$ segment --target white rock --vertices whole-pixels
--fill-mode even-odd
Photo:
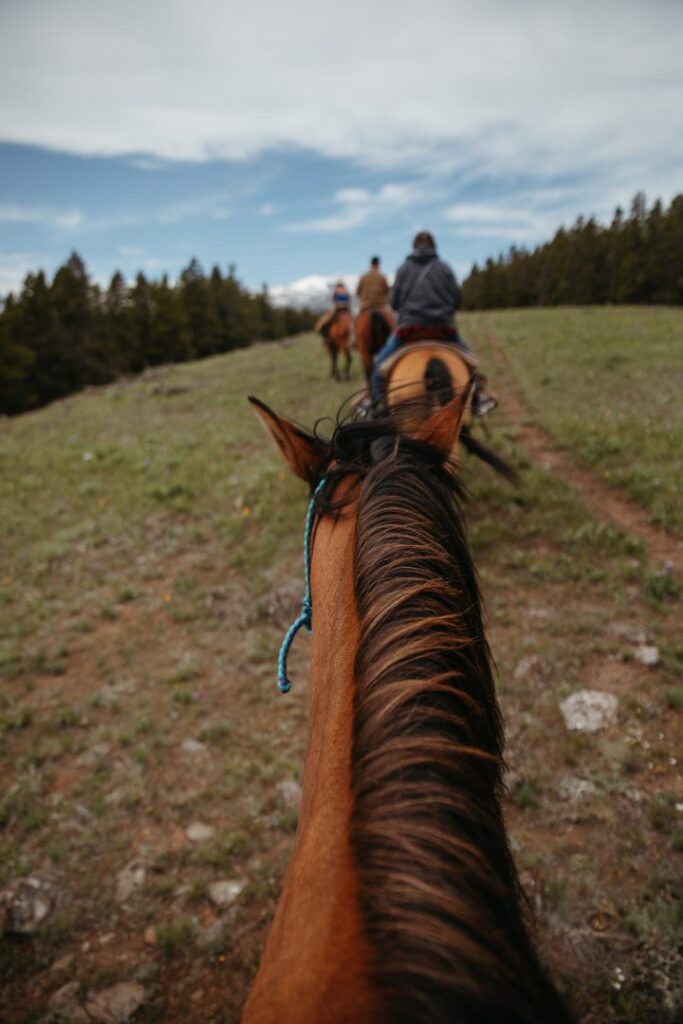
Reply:
[[[542,659],[537,655],[531,655],[522,658],[515,668],[513,675],[516,680],[520,680],[526,676],[531,672],[541,667],[542,663]]]
[[[591,781],[572,776],[566,776],[560,780],[558,787],[558,794],[560,798],[571,803],[577,803],[586,797],[593,796],[597,791],[596,787]]]
[[[191,738],[187,738],[181,742],[181,749],[186,753],[197,755],[206,753],[207,749],[205,744],[197,740]]]
[[[110,745],[104,742],[94,744],[94,745],[79,756],[76,761],[77,765],[85,767],[90,767],[103,758],[110,752]]]
[[[529,608],[528,613],[530,617],[542,620],[547,620],[551,618],[552,614],[550,610],[544,607],[537,606]]]
[[[31,934],[41,926],[55,907],[57,895],[52,885],[38,878],[31,877],[18,880],[0,894],[0,916],[5,931],[21,934]]]
[[[277,790],[285,805],[290,808],[298,808],[301,798],[302,792],[301,787],[297,781],[293,779],[286,779],[277,784]]]
[[[196,938],[197,944],[202,948],[206,949],[221,945],[225,939],[227,927],[226,922],[219,918],[210,925],[205,928],[199,929]]]
[[[614,723],[617,716],[618,702],[615,696],[606,692],[595,690],[578,690],[559,705],[565,721],[566,728],[571,731],[575,731],[591,733],[596,732]]]
[[[89,997],[86,1003],[85,1009],[90,1019],[98,1024],[124,1024],[144,1002],[145,994],[143,986],[136,982],[123,982],[100,991]]]
[[[618,637],[635,644],[645,644],[647,641],[647,634],[645,630],[629,623],[613,622],[608,625],[609,632]]]
[[[129,899],[134,892],[144,886],[146,875],[146,869],[144,864],[141,860],[137,859],[132,861],[118,874],[116,884],[116,898],[117,902],[122,903]]]
[[[59,988],[50,998],[48,1005],[49,1015],[43,1019],[47,1022],[55,1020],[67,1020],[76,1024],[88,1024],[89,1018],[82,1007],[78,1004],[77,997],[80,986],[79,982],[70,982]]]
[[[213,827],[200,822],[194,822],[187,828],[186,833],[187,838],[193,842],[203,842],[212,838],[215,831]]]
[[[655,646],[643,644],[635,650],[635,658],[641,663],[646,666],[653,666],[657,664],[659,660],[659,649]]]
[[[220,909],[225,909],[231,906],[244,889],[246,882],[239,880],[222,880],[211,884],[208,890],[211,901]]]

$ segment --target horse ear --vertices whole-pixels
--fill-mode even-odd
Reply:
[[[448,456],[457,442],[464,411],[467,404],[467,394],[458,394],[449,403],[437,409],[427,418],[414,435],[415,439],[436,448]]]
[[[327,445],[288,419],[277,414],[261,401],[253,396],[247,396],[251,405],[272,436],[286,462],[293,473],[311,484],[319,477],[322,467],[329,455],[329,449]]]

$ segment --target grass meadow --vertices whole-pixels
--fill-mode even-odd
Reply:
[[[537,422],[546,428],[582,464],[597,473],[605,481],[620,488],[647,511],[655,523],[683,534],[683,503],[680,498],[683,469],[683,313],[677,309],[615,307],[606,309],[592,307],[555,310],[513,310],[480,318],[472,317],[469,325],[474,341],[492,329],[504,343],[504,350],[527,405]]]
[[[134,1020],[236,1022],[265,937],[296,829],[296,796],[305,754],[307,640],[297,639],[290,661],[293,693],[279,697],[275,672],[279,640],[299,605],[305,487],[289,476],[245,400],[250,392],[309,426],[335,411],[362,382],[357,357],[350,385],[333,382],[318,339],[309,335],[190,364],[155,370],[0,424],[0,680],[0,889],[30,875],[53,892],[52,911],[32,935],[6,934],[0,941],[0,1018],[16,1024],[40,1021],[67,991],[71,1013],[116,983],[136,982],[145,992]],[[590,513],[564,479],[529,461],[513,424],[494,412],[491,441],[519,467],[522,484],[516,489],[469,459],[462,470],[471,493],[468,527],[483,586],[508,740],[508,817],[517,863],[533,909],[541,951],[584,1024],[672,1022],[683,1004],[680,962],[683,801],[680,772],[683,655],[681,589],[675,575],[664,584],[641,539]],[[585,466],[643,506],[653,520],[683,534],[680,504],[683,364],[682,314],[671,310],[510,311],[462,317],[462,331],[490,363],[489,331],[496,332],[533,417]],[[607,690],[618,698],[618,721],[602,733],[568,733],[558,705],[580,688]],[[236,882],[237,898],[221,908],[209,890],[218,881]],[[636,656],[644,638],[660,652],[656,665],[643,665]]]

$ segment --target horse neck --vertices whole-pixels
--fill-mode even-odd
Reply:
[[[353,560],[354,516],[351,509],[337,520],[326,517],[317,522],[311,577],[314,621],[309,696],[308,743],[297,839],[257,978],[245,1010],[244,1024],[305,1024],[322,1019],[330,1024],[365,1024],[378,1020],[376,999],[367,981],[368,946],[361,929],[358,907],[357,876],[350,849],[350,767],[354,682],[353,670],[358,634],[351,569]]]
[[[540,969],[520,912],[517,882],[500,808],[502,738],[475,576],[445,475],[396,459],[376,467],[367,478],[359,505],[355,559],[355,593],[360,625],[352,761],[352,844],[358,869],[361,918],[373,952],[370,977],[390,1020],[414,1024],[520,1022],[537,1024],[567,1019],[556,995]]]

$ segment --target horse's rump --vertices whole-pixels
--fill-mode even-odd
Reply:
[[[352,317],[350,311],[344,309],[334,310],[334,312],[324,326],[324,332],[323,336],[327,342],[343,350],[346,348],[351,335],[352,323]]]
[[[477,360],[472,354],[453,345],[427,341],[404,346],[381,364],[381,371],[385,384],[386,401],[391,410],[397,412],[402,405],[410,409],[411,417],[426,418],[436,406],[447,404],[458,394],[467,395],[463,423],[468,423],[471,416],[471,380]]]

